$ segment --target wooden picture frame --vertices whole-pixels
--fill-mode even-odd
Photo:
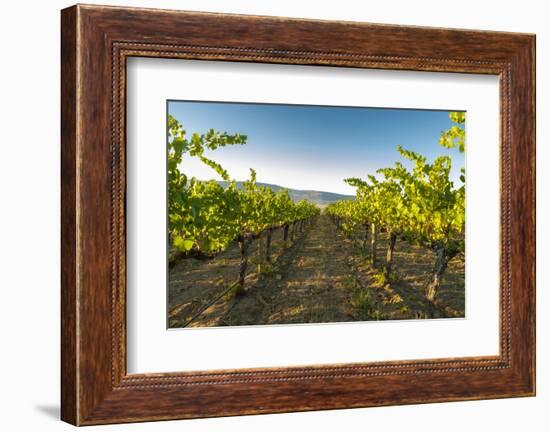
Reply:
[[[62,10],[61,42],[62,200],[62,234],[61,417],[65,422],[81,425],[360,407],[525,396],[535,395],[535,35],[522,34],[232,15],[79,5]],[[125,282],[125,63],[130,56],[350,67],[399,70],[454,72],[498,75],[500,79],[501,192],[500,329],[500,355],[492,357],[469,357],[320,366],[128,375],[126,371]]]

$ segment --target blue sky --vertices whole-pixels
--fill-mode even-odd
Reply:
[[[439,134],[452,125],[446,111],[342,107],[173,101],[168,102],[168,112],[181,122],[189,137],[194,132],[203,133],[210,128],[231,133],[248,134],[247,144],[221,148],[204,154],[224,166],[234,180],[245,180],[248,176],[250,167],[257,171],[258,181],[304,190],[317,190],[348,194],[354,194],[354,189],[343,182],[346,177],[364,177],[375,172],[379,168],[393,166],[396,161],[405,161],[397,152],[397,145],[422,154],[430,161],[439,155],[451,155],[453,165],[452,176],[456,186],[460,184],[458,179],[460,168],[465,166],[465,157],[456,149],[446,149],[438,144]],[[180,168],[189,175],[202,179],[220,179],[212,170],[193,158],[187,157]]]

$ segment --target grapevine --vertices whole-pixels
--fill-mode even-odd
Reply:
[[[202,135],[194,133],[189,140],[183,126],[172,116],[168,117],[169,138],[168,161],[168,232],[171,248],[171,260],[174,261],[178,258],[211,258],[223,251],[236,242],[240,250],[241,256],[237,294],[244,293],[244,282],[248,265],[248,250],[252,241],[259,238],[267,231],[266,260],[270,260],[270,244],[273,231],[280,228],[285,229],[285,240],[291,225],[293,241],[297,229],[302,229],[306,221],[319,214],[318,206],[306,201],[295,203],[290,199],[287,189],[276,192],[266,186],[257,186],[255,170],[250,169],[250,178],[245,181],[242,189],[238,189],[236,181],[231,179],[229,173],[218,163],[204,155],[205,148],[211,150],[230,145],[246,145],[247,136],[239,134],[232,135],[211,130]],[[212,169],[223,180],[228,182],[228,187],[223,187],[217,180],[202,181],[187,176],[182,169],[184,155],[197,158]]]

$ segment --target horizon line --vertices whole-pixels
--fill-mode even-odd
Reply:
[[[326,193],[343,196],[350,197],[356,197],[356,194],[348,194],[342,193],[323,190],[304,189],[300,189],[296,188],[283,186],[279,184],[260,181],[256,181],[257,184],[269,185],[279,187],[283,189],[291,190],[301,192],[309,192]],[[228,183],[232,181],[236,181],[238,183],[243,183],[249,180],[238,180],[236,179],[228,181],[222,180],[218,180],[213,178],[209,179],[201,179],[193,177],[199,181],[215,181],[219,183]]]

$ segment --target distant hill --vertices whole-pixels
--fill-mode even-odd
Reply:
[[[305,199],[321,207],[323,207],[337,200],[353,200],[355,196],[322,191],[302,190],[287,188],[277,185],[257,182],[257,186],[264,186],[270,188],[276,192],[286,188],[289,191],[289,195],[292,200],[296,202]],[[243,189],[243,181],[237,181],[237,189]],[[217,182],[225,188],[228,186],[228,182],[222,181]]]

